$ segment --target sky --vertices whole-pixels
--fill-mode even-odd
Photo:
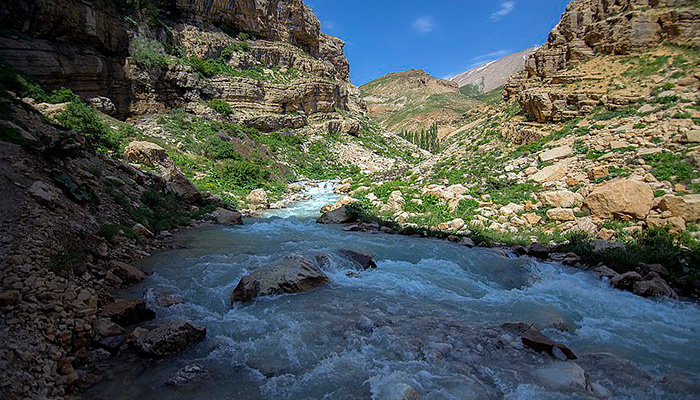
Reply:
[[[484,63],[527,48],[538,46],[545,42],[551,29],[556,25],[570,0],[350,0],[305,0],[322,23],[321,29],[324,33],[346,40],[345,52],[350,62],[352,83],[359,86],[387,73],[421,68],[437,78],[447,78]]]

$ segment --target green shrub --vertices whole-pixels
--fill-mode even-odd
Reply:
[[[110,242],[112,242],[122,228],[121,224],[105,224],[101,225],[97,233],[96,232],[97,236],[101,237]]]
[[[130,53],[132,60],[151,73],[155,74],[159,74],[168,66],[168,57],[165,53],[164,47],[160,42],[148,39],[138,38],[134,38],[130,44]]]
[[[230,141],[221,139],[219,136],[215,135],[207,138],[205,145],[205,154],[208,158],[216,160],[233,159],[239,159],[240,157],[233,145]]]
[[[694,166],[684,159],[681,155],[670,152],[662,152],[664,153],[653,154],[644,156],[644,158],[652,167],[651,173],[659,180],[686,182],[696,178],[700,177],[700,173],[694,168]]]
[[[73,100],[66,106],[65,110],[58,114],[56,118],[60,123],[64,127],[75,131],[85,137],[89,144],[98,148],[104,148],[112,150],[118,149],[120,144],[118,138],[111,128],[104,123],[94,109],[80,100]]]
[[[82,270],[87,259],[87,252],[83,244],[78,241],[68,241],[62,245],[58,252],[50,256],[49,257],[49,269],[56,274],[65,276],[68,275],[76,275]]]
[[[32,77],[21,72],[4,61],[0,58],[0,90],[11,91],[21,98],[28,97],[40,102],[44,102],[54,104],[69,102],[78,98],[70,89],[63,88],[57,89],[52,91],[44,88]]]
[[[210,101],[209,100],[208,104],[210,107],[219,113],[223,115],[230,115],[232,112],[231,106],[225,101],[220,99],[214,99]]]

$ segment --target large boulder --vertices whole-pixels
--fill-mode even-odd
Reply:
[[[578,364],[571,362],[565,362],[559,361],[545,367],[537,369],[535,372],[536,377],[546,386],[558,390],[569,390],[592,391],[591,385],[588,374]]]
[[[664,297],[677,298],[677,295],[674,290],[670,288],[666,281],[657,274],[652,272],[641,281],[635,283],[632,289],[635,294],[644,297]]]
[[[246,201],[250,204],[255,205],[265,206],[269,205],[269,199],[267,194],[264,189],[255,189],[250,192],[246,197]]]
[[[108,318],[112,321],[120,325],[127,325],[148,320],[154,319],[156,315],[155,312],[147,307],[145,300],[141,299],[132,299],[128,300],[120,300],[104,305],[100,313],[102,317]]]
[[[659,208],[664,211],[670,211],[675,217],[679,217],[688,222],[694,222],[700,220],[700,194],[694,194],[696,195],[677,196],[669,195],[662,198],[659,204]]]
[[[260,296],[273,295],[288,293],[299,293],[308,291],[316,287],[329,283],[329,279],[315,262],[301,255],[288,255],[281,260],[271,265],[259,268],[250,275],[244,276],[233,291],[231,298],[231,303],[240,302],[248,302]]]
[[[167,152],[160,146],[154,143],[142,141],[135,141],[128,144],[124,152],[124,157],[127,162],[140,164],[144,164],[149,166],[164,165],[162,166],[168,165],[171,163]]]
[[[342,256],[356,263],[364,270],[378,267],[374,260],[372,255],[368,253],[360,252],[346,249],[342,249],[338,251]]]
[[[186,176],[175,167],[173,166],[167,170],[163,177],[166,182],[167,189],[171,192],[176,194],[188,201],[192,203],[198,202],[202,196],[199,191]]]
[[[334,210],[329,211],[325,212],[322,216],[317,219],[317,222],[321,224],[340,224],[352,222],[356,220],[355,216],[350,213],[347,208],[343,206]]]
[[[217,224],[224,225],[230,225],[230,226],[243,224],[241,212],[227,210],[223,208],[217,208],[212,214]]]
[[[133,331],[134,341],[135,347],[139,353],[152,357],[163,357],[179,353],[183,351],[191,344],[204,338],[206,334],[206,328],[192,322],[181,319],[173,319],[158,326],[153,329],[149,330],[142,328],[138,328]]]
[[[539,193],[538,197],[545,206],[564,208],[570,208],[579,206],[583,203],[583,198],[580,194],[572,192],[568,190],[558,190],[556,191],[550,191]]]
[[[591,211],[592,216],[603,219],[621,219],[625,220],[634,219],[644,219],[651,209],[654,201],[654,193],[650,186],[646,183],[627,179],[621,179],[609,182],[597,188],[585,199],[584,206]]]
[[[134,284],[142,281],[147,275],[141,271],[133,266],[132,265],[117,261],[113,261],[110,263],[111,267],[111,272],[125,283],[130,284]]]

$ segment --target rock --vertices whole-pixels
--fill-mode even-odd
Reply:
[[[644,219],[650,211],[654,201],[654,195],[653,191],[649,185],[645,183],[628,179],[619,179],[607,183],[597,188],[585,199],[584,206],[589,209],[594,217],[605,219]]]
[[[568,170],[566,166],[561,163],[545,167],[533,175],[532,174],[529,178],[537,183],[542,184],[548,182],[553,182],[561,179],[565,177]]]
[[[668,297],[676,299],[678,298],[677,294],[669,286],[664,280],[657,276],[650,280],[645,280],[635,283],[632,290],[636,294],[643,297]]]
[[[631,291],[635,285],[642,280],[642,276],[638,273],[634,271],[630,271],[616,276],[611,279],[611,285],[616,288],[622,290]]]
[[[573,154],[573,148],[570,146],[562,146],[548,150],[542,152],[539,156],[540,161],[545,162],[552,161],[558,159],[567,157]]]
[[[356,217],[349,213],[347,207],[344,206],[337,209],[326,212],[319,218],[317,219],[317,223],[324,224],[340,224],[352,222],[356,221]]]
[[[242,216],[240,212],[227,210],[223,208],[219,207],[212,213],[212,215],[217,224],[230,226],[241,225],[243,224]]]
[[[530,213],[526,214],[521,215],[528,225],[535,225],[539,223],[542,219],[543,218],[538,215],[533,213]]]
[[[143,225],[139,223],[137,223],[131,228],[133,232],[145,237],[151,238],[155,235]]]
[[[260,296],[305,292],[322,285],[331,282],[316,263],[300,255],[288,255],[281,260],[271,265],[259,268],[250,275],[243,277],[233,292],[231,298],[231,303],[238,302],[248,302]]]
[[[354,120],[343,119],[341,120],[332,120],[327,122],[328,131],[330,134],[341,133],[346,133],[353,136],[360,136],[361,130],[361,125],[358,121]]]
[[[402,212],[395,218],[395,222],[400,223],[407,223],[410,219],[410,215],[406,212]]]
[[[465,222],[464,220],[460,218],[456,218],[448,223],[449,228],[454,231],[458,231],[464,227],[465,226]]]
[[[461,238],[459,243],[464,246],[470,248],[476,247],[475,246],[475,244],[472,239],[467,237],[462,237],[464,238]]]
[[[135,141],[128,144],[124,152],[124,157],[127,162],[147,165],[152,167],[157,165],[166,166],[170,165],[172,163],[166,151],[160,146],[151,142],[139,141]]]
[[[121,279],[124,283],[129,284],[134,284],[142,281],[146,276],[144,273],[131,265],[122,262],[116,261],[112,261],[110,264],[112,273]]]
[[[119,336],[124,334],[125,332],[124,328],[107,318],[100,318],[95,322],[94,326],[94,330],[97,336],[101,338]]]
[[[572,192],[568,190],[560,190],[556,191],[551,191],[539,193],[538,197],[544,206],[547,206],[561,208],[573,208],[581,205],[583,201],[583,197],[580,194]]]
[[[269,202],[268,195],[264,189],[255,189],[250,192],[246,197],[246,201],[250,204],[255,205],[268,206]]]
[[[8,290],[0,293],[0,307],[5,307],[12,306],[16,305],[19,301],[21,296],[19,290]]]
[[[608,176],[609,176],[609,170],[608,166],[596,166],[589,169],[587,174],[589,179],[591,180],[595,180],[604,178]]]
[[[355,262],[364,270],[372,268],[377,268],[377,265],[373,259],[373,257],[371,254],[350,250],[344,249],[339,250],[339,254],[348,259]]]
[[[546,214],[548,219],[555,221],[574,221],[576,218],[574,214],[573,210],[564,208],[556,208],[547,210]]]
[[[179,353],[183,351],[191,344],[204,338],[206,334],[206,328],[192,322],[181,319],[173,319],[162,324],[151,330],[146,330],[142,328],[137,328],[133,333],[136,350],[147,356],[159,358]]]
[[[549,251],[548,247],[542,244],[537,243],[533,243],[530,247],[527,253],[531,256],[543,259],[546,259],[549,255]]]
[[[595,273],[602,277],[606,277],[610,279],[611,279],[619,274],[618,273],[610,268],[604,265],[597,267],[594,270]]]
[[[569,390],[590,391],[591,387],[588,374],[578,364],[571,362],[558,361],[546,367],[540,368],[535,371],[535,375],[541,380],[544,385],[550,388],[558,390]]]
[[[35,181],[29,188],[28,193],[39,203],[50,208],[54,208],[58,200],[60,195],[60,191],[53,186],[47,183],[39,181]]]
[[[129,300],[119,300],[105,305],[102,309],[100,313],[101,316],[107,318],[120,325],[127,325],[148,320],[154,319],[156,316],[155,312],[147,308],[145,300],[141,299],[133,299]]]
[[[652,228],[664,228],[669,227],[669,232],[675,234],[682,233],[686,231],[686,224],[684,219],[680,217],[675,217],[663,218],[657,215],[658,216],[647,216],[646,223],[647,227]]]
[[[345,194],[349,192],[351,190],[352,186],[350,183],[345,183],[347,184],[342,184],[333,189],[334,193],[341,194]]]
[[[199,384],[210,378],[210,374],[206,367],[200,364],[191,364],[185,366],[176,372],[166,383],[171,386],[182,387]]]
[[[166,182],[166,186],[169,191],[180,196],[191,203],[199,202],[202,196],[199,191],[186,176],[175,167],[173,166],[167,170],[163,177]]]
[[[660,264],[650,264],[640,263],[640,267],[644,270],[646,275],[647,273],[653,272],[657,274],[662,277],[666,278],[670,276],[669,272],[665,267]]]
[[[611,250],[624,250],[625,248],[624,243],[608,241],[606,240],[593,240],[591,243],[592,252],[599,253],[605,252]]]
[[[521,341],[525,346],[537,351],[546,352],[556,357],[555,351],[563,353],[566,359],[573,360],[577,358],[573,352],[567,347],[551,340],[534,327],[529,327],[521,336]]]
[[[421,398],[415,389],[409,385],[402,383],[396,384],[390,384],[386,385],[379,390],[373,397],[374,398],[384,400],[420,400]]]
[[[387,204],[391,210],[396,211],[402,211],[404,206],[406,202],[401,192],[399,191],[393,191],[390,195],[387,201]]]
[[[659,203],[658,207],[663,211],[670,211],[675,217],[679,217],[688,222],[695,222],[700,220],[700,194],[692,194],[694,195],[678,196],[668,195],[663,197]]]
[[[69,358],[64,357],[57,360],[56,366],[57,372],[61,376],[66,377],[66,387],[71,388],[78,380],[78,375],[73,367]]]

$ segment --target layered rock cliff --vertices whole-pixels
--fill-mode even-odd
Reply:
[[[649,94],[642,90],[618,90],[620,85],[604,84],[611,74],[594,65],[576,69],[579,64],[599,57],[610,56],[633,55],[654,49],[661,44],[672,46],[700,46],[700,10],[694,0],[577,0],[569,5],[560,22],[551,32],[547,42],[530,57],[526,64],[527,74],[510,80],[504,91],[506,99],[516,98],[527,116],[532,120],[542,122],[567,120],[590,111],[597,106],[612,108],[623,107]],[[571,85],[580,82],[599,82],[599,85]]]

